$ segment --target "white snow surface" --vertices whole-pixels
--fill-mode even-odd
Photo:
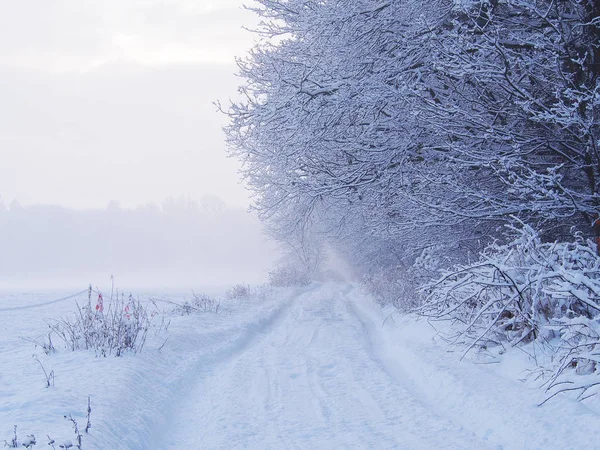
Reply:
[[[542,407],[535,406],[544,398],[542,390],[518,381],[513,368],[499,365],[478,365],[447,352],[447,346],[433,339],[435,332],[424,322],[416,322],[410,317],[389,317],[353,284],[323,283],[302,288],[269,290],[265,295],[226,302],[229,314],[209,313],[169,317],[171,324],[166,332],[151,334],[142,354],[119,357],[95,357],[93,353],[67,351],[55,340],[58,352],[48,356],[28,340],[41,337],[48,329],[43,320],[72,314],[75,299],[48,304],[60,294],[0,295],[0,444],[11,439],[14,424],[21,440],[35,433],[38,448],[46,448],[47,434],[58,442],[75,439],[69,423],[62,417],[71,413],[83,429],[88,395],[92,406],[92,429],[83,438],[83,449],[202,449],[206,448],[309,449],[355,448],[450,449],[537,449],[600,448],[600,416],[584,405],[560,396]],[[48,372],[55,371],[55,387],[45,388],[44,374],[32,355],[36,354]],[[87,301],[84,294],[77,301]]]

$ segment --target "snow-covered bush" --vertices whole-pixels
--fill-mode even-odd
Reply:
[[[174,312],[181,315],[187,315],[195,313],[204,313],[211,312],[219,314],[223,311],[220,301],[204,293],[198,294],[192,291],[192,300],[185,300],[183,303],[175,305]]]
[[[370,274],[365,275],[363,279],[363,285],[376,301],[382,305],[391,304],[399,310],[406,311],[415,307],[418,303],[418,299],[417,284],[414,278],[410,276],[409,272],[400,268],[395,269],[382,269]]]
[[[597,394],[600,383],[600,315],[596,314],[594,318],[581,316],[556,320],[556,325],[550,326],[558,332],[560,337],[556,350],[557,358],[554,366],[543,371],[551,374],[545,384],[546,390],[550,395],[545,401],[562,392],[571,392],[576,394],[577,399],[583,400]]]
[[[495,346],[515,346],[527,343],[535,343],[553,351],[558,365],[552,369],[554,374],[548,382],[548,389],[553,393],[562,390],[578,390],[583,394],[593,385],[600,384],[600,278],[600,259],[593,244],[577,239],[573,242],[543,243],[531,227],[524,225],[519,228],[511,226],[512,240],[506,244],[493,243],[483,252],[479,261],[473,264],[457,266],[443,274],[441,278],[424,286],[421,291],[426,295],[425,304],[418,310],[422,315],[437,319],[447,319],[460,323],[458,335],[454,336],[453,342],[466,344],[466,353],[474,348],[485,349]],[[588,376],[595,375],[596,381],[574,381],[570,377],[575,374]]]
[[[241,284],[237,284],[227,291],[227,298],[231,300],[235,299],[239,299],[246,298],[250,295],[250,286]]]
[[[279,266],[269,273],[269,284],[274,287],[304,286],[310,284],[311,280],[307,270],[302,269],[296,264],[285,264]]]
[[[106,356],[112,354],[120,356],[126,351],[137,353],[142,351],[152,319],[159,312],[155,311],[149,311],[149,307],[132,295],[117,294],[106,302],[100,292],[95,292],[97,297],[94,305],[92,301],[92,290],[90,289],[87,305],[81,306],[77,305],[77,312],[73,318],[63,318],[49,322],[50,331],[55,334],[65,343],[66,347],[72,350],[94,350],[97,355]]]
[[[423,297],[419,289],[421,285],[435,277],[439,272],[444,260],[440,257],[441,247],[433,246],[422,250],[420,254],[409,267],[399,266],[392,268],[381,268],[368,274],[363,277],[363,285],[372,296],[382,305],[391,304],[398,309],[404,311],[411,311],[421,305]]]

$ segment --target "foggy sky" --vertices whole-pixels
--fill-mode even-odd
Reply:
[[[237,162],[226,158],[221,128],[226,120],[211,103],[216,100],[226,101],[235,94],[239,82],[235,76],[234,56],[242,56],[255,40],[241,25],[253,26],[255,18],[236,0],[203,1],[199,0],[73,0],[17,1],[1,0],[0,25],[0,195],[6,204],[17,198],[22,204],[51,204],[79,208],[104,207],[113,199],[131,208],[151,201],[159,202],[168,196],[188,195],[197,199],[206,194],[217,195],[232,205],[248,205],[248,195],[238,181]]]
[[[0,0],[0,283],[0,287],[40,285],[44,287],[104,282],[112,275],[123,284],[190,287],[195,285],[258,281],[264,277],[275,256],[272,244],[266,244],[258,220],[244,212],[249,203],[248,193],[239,182],[237,162],[226,157],[222,130],[227,118],[215,110],[214,100],[225,102],[237,93],[235,56],[242,56],[253,44],[255,37],[241,26],[255,26],[253,14],[243,9],[241,0]],[[229,205],[218,218],[211,218],[183,205],[165,210],[169,197],[204,204],[207,198],[218,198]]]

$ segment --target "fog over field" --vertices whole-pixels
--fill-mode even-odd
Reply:
[[[198,285],[261,281],[274,258],[273,245],[266,243],[258,220],[246,212],[251,201],[238,173],[240,163],[226,156],[222,127],[228,122],[225,114],[219,113],[214,103],[236,95],[235,58],[252,45],[253,37],[241,28],[256,21],[237,1],[201,2],[177,1],[32,2],[28,1],[3,3],[0,19],[0,265],[0,288],[62,288],[108,282],[112,273],[118,287],[176,287],[184,290]]]
[[[84,287],[89,283],[106,285],[113,274],[117,285],[126,288],[167,288],[190,289],[200,286],[239,283],[254,283],[264,280],[276,256],[274,245],[267,242],[258,220],[240,208],[229,207],[216,197],[204,197],[200,203],[182,197],[166,199],[161,205],[151,204],[133,209],[124,209],[114,202],[104,209],[75,210],[57,206],[22,206],[15,202],[0,211],[0,246],[2,253],[0,260],[0,288],[27,288],[42,287],[51,288]]]

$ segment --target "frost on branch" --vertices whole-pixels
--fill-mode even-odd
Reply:
[[[474,349],[485,350],[495,347],[512,347],[529,343],[543,346],[555,354],[556,367],[547,383],[549,392],[554,393],[565,390],[577,390],[581,396],[600,382],[600,261],[593,244],[584,242],[580,239],[567,243],[543,243],[531,227],[523,224],[520,228],[510,227],[512,240],[505,244],[495,243],[486,248],[475,264],[459,265],[444,273],[441,278],[424,286],[425,302],[419,311],[423,315],[440,320],[451,320],[460,324],[458,333],[452,341],[466,345],[465,354]],[[584,375],[581,379],[572,375]]]

